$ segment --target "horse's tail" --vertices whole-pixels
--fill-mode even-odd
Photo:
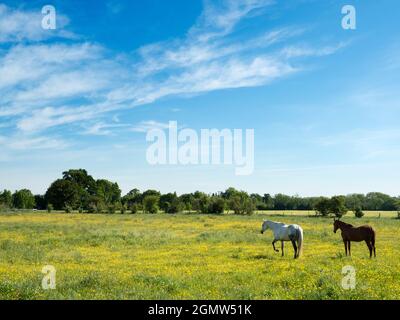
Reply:
[[[298,256],[299,258],[302,253],[303,247],[303,242],[304,238],[303,235],[303,231],[301,227],[299,227],[298,230]]]

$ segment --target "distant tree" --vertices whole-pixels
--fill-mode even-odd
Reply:
[[[36,209],[41,210],[46,210],[47,206],[47,202],[44,195],[35,195],[34,197],[35,201],[35,205]]]
[[[70,170],[63,172],[63,179],[71,182],[75,183],[77,191],[79,195],[79,207],[86,209],[88,209],[90,201],[91,196],[95,195],[96,191],[96,182],[92,176],[88,174],[86,170],[82,169],[70,169]]]
[[[180,197],[177,197],[173,199],[171,203],[169,203],[168,208],[165,212],[171,214],[178,213],[182,212],[184,207],[182,203],[179,198]]]
[[[276,194],[274,198],[274,210],[289,210],[294,209],[290,206],[292,206],[292,198],[289,196],[282,194]]]
[[[254,193],[250,195],[250,197],[252,200],[257,210],[267,210],[269,209],[267,204],[264,201],[264,197],[256,193]]]
[[[93,177],[87,173],[87,171],[83,169],[71,169],[63,172],[63,179],[69,181],[74,182],[79,186],[92,195],[95,191],[96,183]]]
[[[121,191],[117,183],[114,183],[104,179],[100,179],[96,181],[96,195],[106,206],[113,205],[120,201],[121,197]]]
[[[251,214],[253,213],[255,209],[255,205],[253,201],[247,193],[243,191],[240,191],[230,197],[228,201],[228,205],[229,209],[234,211],[235,214],[241,214],[239,215],[247,214]]]
[[[354,209],[354,214],[356,218],[362,218],[364,215],[364,213],[360,207],[358,207]]]
[[[0,205],[2,205],[8,208],[11,208],[13,203],[13,199],[11,191],[7,190],[2,191],[4,192],[0,192]]]
[[[263,202],[265,205],[267,210],[271,210],[274,209],[274,198],[269,194],[264,194],[263,197]]]
[[[142,195],[140,192],[140,190],[135,188],[130,191],[123,197],[122,198],[122,203],[126,204],[128,208],[134,204],[138,204],[141,203],[142,199]]]
[[[212,196],[210,200],[208,206],[208,213],[213,214],[223,214],[225,210],[226,204],[225,199],[219,196]]]
[[[334,214],[335,214],[335,216],[339,218],[346,214],[348,210],[348,209],[345,204],[345,197],[343,196],[335,196],[331,198],[330,203],[330,212]]]
[[[47,203],[52,204],[56,210],[63,210],[67,207],[71,207],[74,208],[78,207],[80,200],[80,196],[79,191],[75,182],[70,181],[62,179],[57,179],[59,180],[54,181],[48,189],[45,195],[45,200],[46,198]]]
[[[396,207],[397,215],[397,219],[400,219],[400,197],[398,198],[396,198],[395,207]]]
[[[354,210],[357,208],[363,209],[364,208],[365,208],[366,197],[362,194],[350,194],[345,197],[345,203],[346,207],[351,209]]]
[[[135,214],[137,213],[139,208],[138,209],[138,205],[139,204],[133,203],[128,207],[128,211],[129,210],[131,214]]]
[[[191,211],[194,207],[194,200],[195,198],[193,194],[184,194],[179,197],[181,202],[183,206],[183,210]]]
[[[194,210],[198,213],[208,213],[209,200],[209,196],[203,192],[197,191],[193,193],[192,203],[191,205],[193,210]]]
[[[239,193],[239,191],[232,187],[229,188],[225,190],[225,191],[221,193],[221,197],[227,200],[231,199],[231,198]]]
[[[144,198],[148,196],[155,196],[159,198],[160,198],[161,194],[159,191],[150,189],[151,190],[147,190],[142,193],[141,198],[141,202],[143,203]]]
[[[366,205],[368,209],[368,210],[372,210],[376,211],[379,210],[383,210],[383,206],[385,203],[390,197],[381,193],[375,192],[371,192],[366,195]]]
[[[12,196],[13,207],[19,209],[33,209],[35,206],[35,199],[33,195],[30,190],[26,189],[21,189],[23,190],[15,191],[15,192]]]
[[[147,213],[154,214],[158,212],[158,209],[159,197],[155,195],[147,195],[143,200],[143,209],[145,213]]]
[[[162,210],[167,213],[177,213],[182,211],[184,207],[182,202],[175,192],[175,193],[170,193],[162,195],[159,199],[159,205]]]
[[[398,198],[397,200],[396,198],[395,205],[395,209],[396,211],[400,211],[400,198]]]
[[[109,204],[107,207],[107,213],[111,214],[115,214],[116,213],[117,205],[115,204]]]
[[[331,204],[329,199],[324,197],[321,197],[315,204],[314,208],[317,214],[322,216],[326,216],[329,215],[330,211],[330,206]]]

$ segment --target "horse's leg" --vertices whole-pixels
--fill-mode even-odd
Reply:
[[[374,255],[375,259],[376,257],[376,253],[375,242],[375,238],[372,238],[371,243],[373,247]]]
[[[284,255],[284,241],[281,241],[281,248],[282,252],[281,256],[283,257]]]
[[[373,250],[373,246],[371,241],[370,244],[370,248],[369,246],[370,254],[370,258],[372,258]]]
[[[298,258],[297,257],[297,250],[296,241],[295,240],[291,240],[294,250],[294,259]]]
[[[275,248],[275,243],[279,240],[275,240],[275,238],[272,243],[273,248],[275,252],[279,252],[280,251]]]
[[[368,247],[370,255],[370,258],[372,258],[373,246],[371,242],[367,240],[365,241]]]
[[[348,241],[348,251],[350,257],[351,255],[351,241]]]
[[[365,244],[366,243],[369,250],[370,256],[371,259],[372,255],[372,246],[369,240],[365,240]]]
[[[347,241],[345,240],[343,240],[345,248],[345,253],[347,257]]]

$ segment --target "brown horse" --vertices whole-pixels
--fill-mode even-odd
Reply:
[[[351,241],[359,242],[365,241],[368,247],[370,254],[370,259],[372,256],[372,252],[374,253],[374,257],[376,257],[375,240],[376,233],[373,228],[367,225],[362,226],[358,227],[354,227],[354,226],[335,219],[334,222],[334,233],[336,233],[338,229],[340,229],[343,240],[345,247],[346,257],[347,255],[351,256],[351,245],[350,247]]]

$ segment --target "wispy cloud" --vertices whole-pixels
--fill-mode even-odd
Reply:
[[[150,121],[142,121],[131,128],[131,131],[144,133],[150,130],[156,129],[160,129],[163,130],[169,128],[169,123],[165,123],[159,122],[152,120],[148,120]]]
[[[123,59],[101,46],[76,40],[68,44],[50,43],[29,43],[13,45],[7,52],[0,52],[0,117],[9,117],[20,132],[33,133],[57,126],[91,121],[94,125],[86,127],[86,134],[107,135],[115,124],[108,124],[103,118],[105,113],[152,103],[167,96],[181,96],[206,93],[211,91],[236,88],[261,86],[300,71],[298,62],[294,68],[291,58],[329,55],[334,53],[342,45],[293,47],[287,44],[288,40],[300,36],[306,29],[286,26],[251,36],[236,32],[237,27],[243,20],[263,13],[265,9],[275,2],[268,0],[246,0],[240,1],[226,0],[218,3],[206,1],[203,13],[183,38],[146,45],[131,54],[125,54]],[[19,22],[13,27],[0,31],[0,39],[17,42],[23,39],[39,41],[48,37],[32,26],[31,32]],[[19,21],[36,21],[31,15],[36,13],[7,8],[3,4],[0,8],[0,25],[8,24],[10,14],[21,17]],[[143,130],[156,122],[138,124],[136,131]]]
[[[107,124],[103,122],[99,122],[87,127],[82,133],[83,134],[89,135],[93,135],[108,136],[113,134],[113,130],[120,128],[126,127],[130,126],[126,124],[121,124],[117,123],[113,124]]]
[[[331,147],[338,146],[348,148],[358,153],[360,157],[366,159],[377,158],[384,156],[399,154],[398,146],[398,142],[400,138],[400,130],[396,128],[386,128],[382,129],[362,129],[352,130],[348,132],[322,137],[316,140],[320,146],[327,147]]]
[[[64,27],[69,23],[69,19],[65,15],[59,14],[57,16],[57,21],[59,28],[55,30],[45,30],[41,27],[41,23],[43,16],[40,10],[34,11],[24,11],[8,7],[5,5],[0,3],[0,43],[9,42],[32,41],[39,41],[54,37],[69,38],[76,38],[76,36],[71,32],[65,30]]]
[[[39,137],[23,136],[15,135],[17,136],[8,137],[0,136],[0,146],[6,147],[7,149],[14,150],[29,150],[58,149],[62,149],[67,147],[68,145],[64,140],[55,138]]]
[[[286,58],[291,59],[289,58],[305,57],[309,56],[314,57],[319,57],[324,56],[331,55],[335,53],[339,50],[347,46],[349,44],[346,42],[340,42],[339,44],[332,46],[326,46],[317,48],[311,47],[307,45],[289,46],[285,47],[281,52]]]

